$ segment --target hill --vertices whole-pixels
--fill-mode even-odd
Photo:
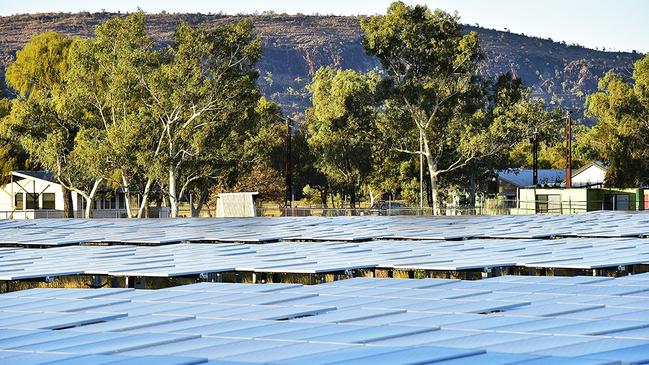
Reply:
[[[362,33],[357,17],[287,15],[274,14],[247,16],[228,16],[220,14],[171,14],[164,13],[147,15],[147,28],[156,39],[163,41],[170,39],[176,25],[182,21],[210,26],[252,17],[256,29],[263,38],[264,44],[263,58],[259,64],[260,76],[259,83],[264,94],[280,104],[286,115],[299,119],[303,110],[311,104],[305,87],[318,67],[327,65],[364,71],[380,66],[377,60],[365,54],[361,44]],[[478,32],[485,58],[481,70],[483,74],[491,76],[508,71],[522,78],[535,95],[573,109],[577,116],[581,115],[586,94],[595,90],[598,78],[611,69],[625,73],[631,72],[633,62],[642,56],[636,53],[605,52],[539,38],[465,25],[465,30]],[[109,18],[124,14],[106,13],[53,13],[49,14],[30,14],[0,17],[0,68],[4,69],[5,65],[15,57],[15,53],[34,35],[46,31],[53,30],[72,36],[87,37],[91,35],[95,26]]]

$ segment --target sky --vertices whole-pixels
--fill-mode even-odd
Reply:
[[[649,1],[645,0],[430,0],[406,1],[410,4],[425,4],[432,8],[439,8],[449,12],[457,11],[462,23],[502,30],[507,29],[511,32],[579,44],[587,47],[607,50],[649,52]],[[262,12],[271,10],[277,13],[297,14],[373,15],[384,13],[391,0],[272,0],[186,0],[180,1],[158,0],[0,0],[0,16],[26,13],[90,11],[133,12],[139,8],[151,14],[163,11],[176,12],[224,13],[229,14]]]

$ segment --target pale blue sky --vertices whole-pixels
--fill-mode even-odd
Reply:
[[[579,44],[593,48],[598,47],[613,50],[649,52],[649,1],[645,0],[422,0],[405,2],[413,4],[420,3],[452,12],[457,10],[463,23],[474,24],[502,30],[506,28],[513,32],[531,35]],[[321,0],[317,1],[303,0],[185,0],[181,1],[161,0],[0,0],[0,16],[11,15],[19,13],[96,11],[131,12],[139,8],[151,13],[163,11],[176,12],[226,13],[230,14],[259,12],[270,10],[280,13],[355,15],[384,13],[391,1],[387,0]]]

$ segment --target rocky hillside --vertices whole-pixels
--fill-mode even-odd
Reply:
[[[326,65],[365,71],[379,66],[378,60],[366,55],[361,44],[362,34],[357,17],[314,16],[293,16],[272,14],[251,16],[264,41],[264,56],[259,65],[261,76],[259,82],[264,94],[280,104],[286,114],[299,119],[303,111],[310,103],[305,87],[318,67]],[[626,73],[630,71],[634,61],[642,56],[636,53],[604,52],[538,38],[470,26],[466,26],[467,31],[478,31],[485,57],[482,72],[487,75],[495,75],[502,72],[509,71],[523,79],[536,95],[574,109],[580,116],[586,94],[596,89],[597,79],[610,69]],[[119,15],[111,13],[82,13],[74,14],[58,13],[0,17],[0,64],[2,68],[15,57],[15,52],[35,34],[49,30],[53,30],[72,36],[86,37],[92,34],[94,26],[111,17]],[[208,15],[202,14],[156,14],[147,16],[149,30],[154,37],[162,41],[169,39],[176,25],[182,21],[209,26],[239,20],[243,16]]]

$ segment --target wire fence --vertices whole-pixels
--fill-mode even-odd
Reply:
[[[649,210],[649,201],[641,201],[627,200],[620,202],[613,200],[591,200],[587,201],[571,200],[559,201],[533,200],[484,199],[474,206],[468,205],[456,205],[446,204],[436,210],[431,207],[415,207],[407,206],[402,202],[383,202],[379,208],[362,207],[358,208],[344,207],[302,206],[284,207],[266,204],[257,206],[256,216],[274,217],[287,216],[295,217],[304,216],[320,216],[325,217],[348,216],[426,216],[519,215],[542,214],[576,214],[604,210],[632,211]],[[0,219],[23,219],[64,218],[63,210],[39,209],[26,210],[0,211]],[[93,209],[91,213],[92,218],[99,219],[108,219],[129,218],[126,209]],[[151,207],[147,212],[146,218],[169,218],[169,207]],[[204,209],[197,217],[213,217],[216,209]],[[178,217],[192,217],[191,210],[181,208],[178,213]],[[75,218],[82,218],[86,216],[84,210],[78,210],[74,212]]]
[[[435,210],[431,207],[409,207],[397,202],[394,206],[385,203],[383,208],[351,208],[347,207],[337,208],[310,206],[299,206],[284,208],[272,208],[266,207],[258,208],[257,215],[262,216],[323,216],[327,217],[344,216],[446,216],[469,215],[518,215],[541,214],[576,214],[604,210],[634,211],[649,209],[649,201],[635,202],[631,200],[623,203],[607,200],[593,200],[585,201],[567,200],[563,201],[527,200],[487,199],[475,205],[445,205]]]

